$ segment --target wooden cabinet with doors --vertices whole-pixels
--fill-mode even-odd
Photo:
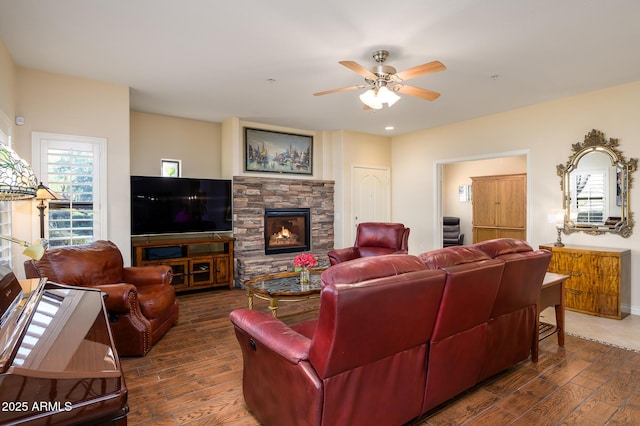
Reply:
[[[192,238],[190,239],[153,240],[138,240],[132,241],[133,253],[133,261],[135,266],[150,265],[169,265],[173,271],[173,277],[172,284],[177,291],[226,286],[233,288],[234,275],[233,270],[233,254],[234,238]]]
[[[472,177],[473,211],[473,243],[496,238],[509,238],[526,239],[526,174],[512,174],[506,175]]]
[[[560,247],[549,244],[540,246],[540,249],[545,249],[552,252],[552,257],[548,268],[549,272],[561,273],[570,276],[565,285],[565,307],[571,310],[607,318],[620,319],[624,318],[628,313],[631,300],[631,253],[629,249],[606,248],[589,246],[567,245]]]

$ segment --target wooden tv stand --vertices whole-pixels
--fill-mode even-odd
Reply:
[[[177,291],[182,291],[225,286],[232,288],[234,284],[233,255],[235,238],[220,237],[200,238],[195,237],[186,239],[132,239],[133,262],[134,266],[155,265],[169,265],[173,270],[173,278],[172,283]]]

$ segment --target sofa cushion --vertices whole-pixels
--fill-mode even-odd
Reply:
[[[526,241],[512,238],[498,238],[500,239],[487,240],[474,244],[474,247],[485,253],[492,258],[507,254],[514,253],[530,252],[534,250]]]
[[[38,268],[43,276],[47,277],[51,281],[78,286],[91,286],[118,283],[122,281],[123,260],[120,252],[116,245],[108,241],[97,241],[87,245],[61,247],[46,252],[44,257],[38,263]]]
[[[418,258],[423,262],[431,269],[440,269],[452,266],[475,262],[490,259],[490,257],[485,253],[476,248],[465,246],[454,246],[441,249],[438,249],[418,255]]]
[[[321,378],[327,378],[350,370],[372,365],[377,362],[390,362],[394,355],[414,351],[422,352],[422,362],[424,362],[424,352],[432,333],[436,316],[440,305],[446,274],[440,270],[431,270],[424,268],[415,271],[365,280],[356,284],[346,283],[327,284],[322,291],[317,325],[310,348],[309,359]],[[366,258],[370,260],[379,258]]]
[[[388,254],[388,255],[372,257],[366,257],[355,259],[346,263],[341,263],[331,267],[322,273],[321,277],[323,285],[332,284],[351,284],[382,277],[403,274],[403,273],[427,269],[425,265],[420,259],[415,256],[406,254]]]
[[[405,228],[403,224],[389,223],[360,223],[358,230],[357,240],[355,245],[359,247],[383,247],[397,250],[401,248],[402,244],[402,239]]]
[[[460,234],[460,233],[459,229],[451,230],[446,230],[447,226],[443,231],[443,240],[448,240],[457,241]]]
[[[433,341],[438,341],[473,328],[480,324],[485,323],[489,320],[504,270],[504,262],[494,259],[488,259],[470,263],[463,263],[439,268],[448,273],[438,317],[438,322],[434,331]]]

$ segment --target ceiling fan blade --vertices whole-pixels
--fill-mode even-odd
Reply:
[[[414,78],[423,75],[440,71],[447,69],[443,64],[438,61],[434,61],[413,67],[397,73],[394,75],[402,80],[406,80]]]
[[[372,80],[377,80],[377,76],[368,70],[357,63],[352,61],[339,61],[340,64],[344,66],[361,75],[367,79]]]
[[[328,94],[336,93],[346,91],[365,88],[369,86],[365,85],[355,85],[357,86],[352,86],[335,89],[314,93],[314,96],[320,96]]]
[[[440,96],[440,93],[429,90],[407,85],[403,85],[401,86],[395,86],[392,90],[405,94],[413,96],[418,97],[425,100],[432,101],[436,99]]]

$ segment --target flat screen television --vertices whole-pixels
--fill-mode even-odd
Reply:
[[[232,227],[232,209],[231,180],[159,177],[131,176],[131,235],[140,235],[167,234],[174,233],[231,231]]]

